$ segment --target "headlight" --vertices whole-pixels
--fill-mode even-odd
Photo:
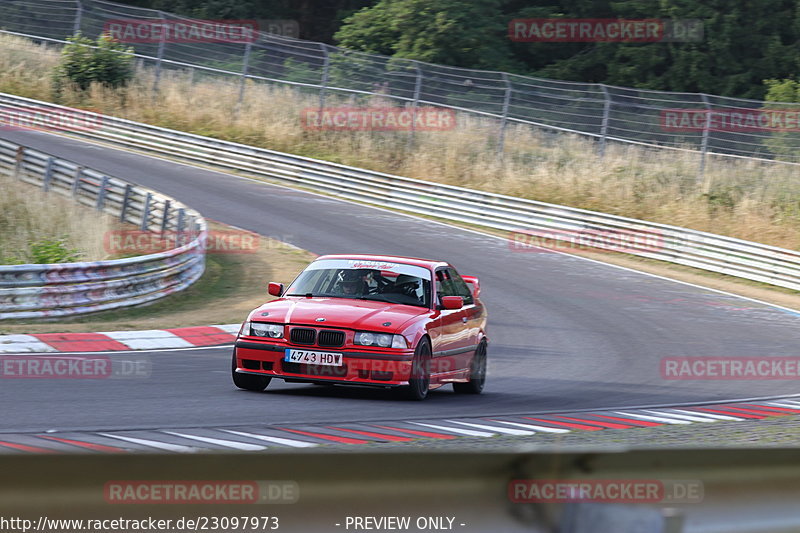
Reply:
[[[407,348],[407,344],[404,337],[401,335],[394,335],[382,333],[362,332],[356,332],[354,339],[354,343],[358,345],[399,348]]]
[[[284,325],[271,324],[256,322],[249,322],[249,335],[253,336],[273,338],[282,338],[284,334]]]

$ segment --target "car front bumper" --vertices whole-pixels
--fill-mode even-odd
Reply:
[[[413,350],[354,348],[356,347],[334,348],[327,348],[293,345],[283,342],[268,342],[237,339],[234,348],[235,352],[237,372],[279,378],[287,381],[309,382],[345,383],[353,385],[388,387],[407,385],[412,370]],[[288,362],[283,359],[287,348],[323,352],[343,353],[342,366],[313,365]]]

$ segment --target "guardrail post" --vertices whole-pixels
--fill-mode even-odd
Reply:
[[[49,157],[45,166],[43,177],[42,188],[45,192],[49,191],[50,182],[52,178],[54,159],[53,157]]]
[[[498,137],[497,156],[501,158],[503,154],[508,114],[510,103],[512,87],[507,75],[504,71],[502,77],[506,84],[506,87],[503,105],[500,128]]]
[[[601,136],[599,152],[600,158],[604,157],[605,153],[607,138],[607,134],[610,116],[611,98],[609,93],[605,85],[601,84],[599,85],[604,95],[604,105],[602,122],[601,127]]]
[[[712,111],[708,97],[705,93],[701,93],[701,97],[706,107],[706,119],[703,130],[700,151],[700,160],[697,179],[698,182],[703,180],[704,176],[710,131],[710,126],[712,114]]]
[[[125,187],[122,202],[121,211],[119,219],[121,222],[125,222],[125,217],[127,209],[129,204],[131,191],[133,186],[130,184],[126,184]]]
[[[171,201],[167,199],[164,203],[163,213],[161,225],[161,232],[162,234],[166,231],[169,219],[169,213],[171,205]]]
[[[245,46],[243,61],[243,65],[242,72],[240,79],[240,84],[238,100],[237,105],[237,113],[238,111],[238,106],[242,105],[245,89],[247,76],[249,68],[249,65],[252,47],[252,42],[248,41]]]
[[[152,193],[148,192],[145,199],[140,227],[141,231],[148,231],[148,225],[152,199]]]
[[[105,201],[109,178],[104,175],[102,179],[98,193],[96,204],[96,210],[102,210],[105,205]]]
[[[13,171],[13,175],[14,179],[20,180],[21,178],[22,165],[24,160],[25,152],[25,147],[19,146],[16,151],[15,158],[15,162]]]
[[[319,98],[319,108],[321,113],[323,108],[324,108],[326,96],[326,90],[328,82],[329,74],[330,59],[326,44],[320,43],[321,48],[324,56],[323,69],[321,80],[321,86]]]
[[[162,28],[157,54],[155,76],[153,88],[153,93],[157,92],[159,87],[162,65],[162,61],[165,49],[166,41],[166,31]],[[159,17],[161,21],[167,19],[162,11],[158,11]]]
[[[75,171],[71,188],[71,193],[73,197],[77,197],[80,189],[80,185],[81,175],[84,169],[82,166],[78,166]]]
[[[83,13],[83,8],[82,4],[80,0],[76,0],[77,8],[75,20],[73,26],[73,35],[79,32],[81,28],[82,17]]]

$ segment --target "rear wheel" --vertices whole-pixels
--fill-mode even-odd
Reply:
[[[268,386],[271,381],[271,377],[240,373],[236,372],[237,371],[235,350],[232,359],[232,378],[235,385],[241,389],[253,391],[263,391]]]
[[[412,372],[409,381],[409,386],[405,388],[405,395],[407,399],[419,401],[425,399],[428,394],[430,383],[430,372],[431,350],[430,342],[427,338],[423,338],[417,346],[412,364]]]
[[[473,358],[470,368],[470,380],[465,383],[453,383],[454,392],[462,394],[480,394],[484,387],[486,379],[487,351],[487,346],[485,341],[480,343]]]

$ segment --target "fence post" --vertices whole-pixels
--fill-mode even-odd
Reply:
[[[247,76],[249,68],[249,65],[252,47],[252,42],[248,41],[245,46],[244,52],[242,73],[240,79],[240,85],[238,99],[237,104],[237,108],[242,104],[244,95]]]
[[[54,161],[54,157],[49,157],[45,166],[43,176],[42,190],[46,192],[49,191],[50,183],[52,176],[53,167]]]
[[[321,86],[319,100],[319,109],[321,113],[325,105],[326,92],[329,76],[330,57],[327,49],[327,45],[323,43],[319,43],[324,55],[323,72],[322,71]]]
[[[21,179],[21,172],[25,154],[25,147],[19,146],[16,151],[14,168],[13,172],[14,178],[18,180]]]
[[[79,32],[81,28],[82,17],[83,13],[83,8],[82,4],[80,0],[76,0],[77,8],[76,15],[73,27],[73,35]]]
[[[502,77],[506,84],[506,87],[503,105],[500,129],[498,139],[497,156],[501,158],[503,154],[508,114],[510,103],[512,87],[507,75],[507,73],[503,72]]]
[[[599,153],[600,157],[604,157],[606,148],[608,127],[610,118],[611,98],[609,93],[605,85],[599,84],[604,96],[604,107],[601,128],[601,137]]]
[[[166,39],[166,31],[162,28],[157,54],[155,77],[153,88],[153,94],[157,93],[161,75],[162,61],[165,49]],[[162,22],[166,17],[162,11],[158,11],[159,17]]]
[[[703,130],[700,151],[700,162],[698,171],[697,182],[702,181],[704,177],[706,162],[706,157],[708,149],[708,145],[710,132],[710,126],[712,111],[708,97],[705,93],[701,93],[701,97],[706,107],[706,119]]]
[[[96,209],[101,211],[104,207],[109,178],[104,175],[101,182],[96,203]]]
[[[126,184],[123,196],[120,216],[119,219],[121,222],[125,222],[125,217],[127,209],[129,204],[132,185],[130,184]]]
[[[152,193],[148,192],[145,199],[140,227],[140,231],[148,231],[148,225],[151,206],[152,198]]]
[[[417,61],[413,61],[414,66],[416,73],[415,87],[414,89],[412,107],[412,116],[411,129],[409,137],[408,144],[410,146],[415,138],[416,130],[416,120],[418,109],[419,100],[421,92],[422,78],[422,72]]]

